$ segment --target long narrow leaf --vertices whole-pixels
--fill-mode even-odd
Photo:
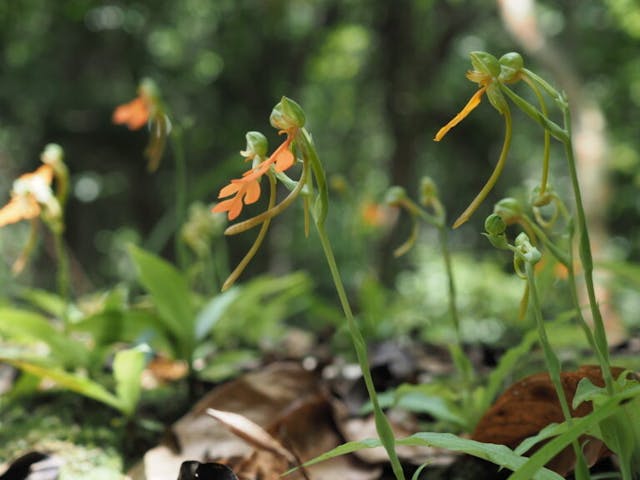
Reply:
[[[427,432],[421,432],[397,441],[398,445],[419,446],[427,446],[443,448],[454,451],[461,452],[486,460],[498,465],[514,471],[518,469],[527,462],[527,458],[517,455],[509,448],[503,445],[484,443],[459,437],[455,435],[447,433]],[[547,469],[543,468],[526,478],[531,478],[535,480],[561,480],[563,477]]]
[[[497,465],[516,470],[527,462],[527,458],[516,454],[506,446],[484,443],[459,437],[450,433],[422,432],[396,441],[396,445],[415,446],[423,446],[436,447],[464,453],[493,462]],[[362,449],[380,447],[382,443],[376,439],[367,439],[363,440],[345,443],[305,463],[305,467],[339,456],[355,452]],[[535,480],[562,480],[561,476],[547,469],[543,468],[529,477]]]
[[[131,246],[129,250],[132,258],[138,270],[140,282],[150,294],[161,318],[164,322],[165,326],[179,341],[181,345],[181,355],[186,356],[190,355],[194,340],[195,332],[194,333],[195,311],[192,295],[185,276],[180,273],[173,265],[158,257],[135,246]]]

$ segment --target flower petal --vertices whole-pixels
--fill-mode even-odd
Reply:
[[[240,215],[241,212],[243,207],[243,203],[239,197],[235,197],[232,201],[233,202],[228,212],[228,218],[229,220],[233,220]]]
[[[446,134],[450,130],[468,116],[470,112],[474,110],[480,103],[482,95],[486,92],[487,86],[484,86],[475,93],[463,108],[457,115],[438,131],[434,138],[434,141],[440,141]]]
[[[239,191],[241,187],[241,183],[237,181],[232,180],[231,183],[230,183],[221,189],[218,195],[218,198],[222,198],[227,197]]]
[[[261,191],[260,185],[259,181],[253,181],[255,182],[250,182],[246,184],[246,190],[244,196],[244,204],[250,204],[254,203],[259,199]]]
[[[275,158],[275,170],[278,172],[282,172],[286,170],[291,167],[294,163],[295,159],[293,154],[290,149],[285,149],[278,154]]]
[[[211,211],[215,213],[220,213],[228,211],[231,207],[231,203],[235,200],[233,199],[230,199],[219,202],[215,206],[211,208]]]

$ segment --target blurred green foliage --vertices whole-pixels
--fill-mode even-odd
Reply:
[[[397,275],[422,257],[393,260],[390,253],[409,233],[405,219],[370,226],[362,216],[368,205],[379,202],[388,185],[401,185],[414,192],[423,173],[434,177],[451,217],[460,211],[485,180],[487,170],[494,163],[501,140],[501,122],[486,102],[455,130],[457,141],[432,144],[433,133],[457,111],[475,87],[464,78],[470,49],[504,52],[518,48],[503,27],[495,5],[481,0],[405,0],[382,2],[324,0],[170,1],[18,0],[0,4],[0,190],[3,202],[16,175],[34,168],[43,144],[54,141],[64,146],[73,181],[66,238],[74,257],[74,281],[77,294],[135,277],[123,249],[131,241],[171,259],[175,224],[174,159],[170,150],[155,175],[148,175],[142,155],[147,135],[110,124],[113,107],[134,98],[139,79],[150,76],[158,83],[175,124],[183,127],[187,162],[188,202],[213,202],[220,187],[242,170],[240,154],[246,130],[262,130],[275,146],[276,134],[266,123],[271,107],[284,93],[303,104],[319,150],[332,180],[332,204],[328,224],[339,262],[352,292],[367,288],[366,279],[380,279],[385,287],[395,286]],[[609,221],[620,260],[640,258],[637,199],[639,148],[634,119],[640,104],[637,5],[626,0],[573,0],[566,2],[538,1],[537,14],[543,31],[568,58],[587,95],[604,107],[613,155],[608,163],[615,187],[611,192]],[[304,240],[300,207],[295,207],[274,224],[268,243],[247,270],[246,278],[265,271],[280,273],[304,266],[316,280],[320,294],[332,291],[317,243]],[[520,126],[516,115],[514,144],[505,173],[490,200],[524,192],[507,190],[538,166],[540,133]],[[217,285],[226,260],[233,267],[254,239],[249,234],[226,240],[216,237],[212,258],[218,268],[198,273],[203,291],[209,274]],[[491,208],[488,202],[470,223],[452,235],[452,245],[474,263],[476,250],[489,248],[480,236],[482,218]],[[26,225],[4,228],[0,237],[0,283],[12,282],[8,269],[27,233]],[[50,248],[45,235],[39,259],[19,282],[47,287],[53,283]],[[564,165],[554,166],[562,178]],[[406,271],[398,280],[406,286]]]

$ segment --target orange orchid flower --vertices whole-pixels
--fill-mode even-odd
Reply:
[[[150,114],[150,107],[149,102],[144,95],[141,94],[130,102],[118,106],[113,113],[112,120],[114,124],[124,124],[131,130],[137,130],[147,124]]]
[[[293,153],[290,148],[294,134],[293,132],[287,132],[287,139],[275,150],[271,156],[243,174],[242,178],[234,179],[226,186],[221,189],[217,198],[225,198],[233,195],[232,198],[221,201],[212,208],[212,212],[227,212],[228,220],[233,220],[239,216],[244,205],[248,205],[257,202],[261,194],[260,181],[263,175],[268,172],[272,164],[276,172],[282,172],[290,168],[295,162],[295,158]]]
[[[57,202],[51,189],[54,173],[53,169],[51,165],[46,164],[39,167],[36,171],[25,174],[16,179],[13,185],[10,201],[0,209],[0,227],[1,227],[24,220],[33,219],[38,217],[42,210],[42,205],[46,205],[49,209],[54,208]]]

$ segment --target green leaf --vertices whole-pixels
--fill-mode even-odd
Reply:
[[[491,462],[495,464],[515,471],[528,461],[526,457],[519,456],[506,446],[479,442],[473,440],[462,438],[452,434],[446,433],[422,432],[413,435],[404,439],[398,440],[397,445],[420,446],[430,446],[437,447],[468,454]],[[547,469],[544,468],[529,477],[538,480],[559,480],[563,478],[559,475]]]
[[[447,433],[422,432],[396,441],[396,445],[415,446],[427,446],[443,448],[464,453],[493,462],[497,465],[514,470],[525,464],[528,458],[517,455],[510,449],[504,445],[487,444],[463,438]],[[303,466],[309,466],[319,462],[367,448],[381,447],[381,442],[377,439],[366,439],[355,442],[349,442],[339,446],[307,462]],[[535,480],[563,480],[561,476],[547,469],[542,469],[529,477]]]
[[[195,322],[195,333],[196,339],[200,340],[204,338],[223,316],[231,304],[237,299],[241,289],[238,287],[232,287],[226,291],[212,298],[201,310],[197,315]]]
[[[145,357],[151,351],[147,345],[141,345],[134,348],[119,351],[115,355],[113,365],[113,375],[116,382],[116,394],[121,404],[121,409],[128,417],[133,413],[139,400],[141,391],[141,385],[140,378],[146,363]]]
[[[217,353],[213,358],[207,360],[206,365],[202,370],[197,371],[197,377],[202,380],[218,383],[236,376],[245,368],[249,365],[254,364],[259,360],[259,356],[255,351],[249,350],[232,350]]]
[[[190,359],[194,342],[194,334],[195,311],[192,294],[189,288],[186,277],[168,262],[131,244],[129,250],[132,258],[138,270],[140,282],[150,294],[165,326],[175,337],[179,342],[180,352],[183,358]]]
[[[596,399],[596,397],[605,397],[607,396],[605,388],[599,387],[593,384],[589,378],[585,377],[578,382],[572,404],[572,408],[575,409],[582,403],[586,401],[592,401]]]
[[[19,309],[9,308],[0,308],[0,332],[10,337],[20,340],[42,341],[50,347],[51,355],[56,362],[64,366],[86,366],[89,356],[89,352],[83,344],[69,338],[55,328],[50,320],[37,313]]]
[[[464,414],[456,403],[456,396],[451,390],[444,386],[428,384],[422,385],[416,385],[404,384],[398,388],[395,395],[396,399],[396,405],[409,411],[420,413],[426,413],[439,420],[449,422],[463,428],[467,428],[468,422]]]
[[[62,387],[96,400],[124,412],[124,405],[117,397],[103,387],[98,383],[88,378],[66,372],[58,368],[11,358],[0,357],[0,360],[16,367],[26,372],[41,378],[47,378],[52,380]]]
[[[514,450],[515,453],[523,455],[536,445],[546,439],[554,437],[562,433],[566,432],[568,425],[565,423],[553,423],[546,426],[535,435],[523,440]]]
[[[26,301],[45,312],[58,318],[62,318],[64,316],[67,304],[63,298],[53,293],[44,290],[28,288],[21,288],[17,290],[16,295],[20,298]]]

